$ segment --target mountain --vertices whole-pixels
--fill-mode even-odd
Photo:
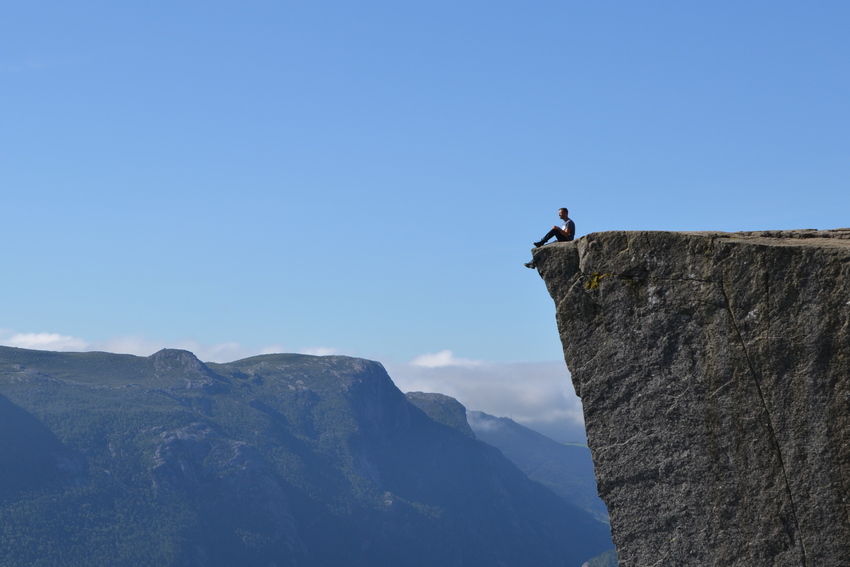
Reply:
[[[437,393],[409,392],[405,394],[410,403],[417,407],[435,421],[453,428],[470,437],[476,437],[467,420],[467,410],[462,404],[452,397]]]
[[[591,234],[573,242],[548,245],[534,250],[535,263],[554,301],[565,358],[582,405],[601,497],[608,506],[614,540],[622,565],[697,565],[756,566],[847,565],[850,547],[850,410],[850,229],[726,233],[612,232]]]
[[[567,501],[588,511],[601,521],[608,522],[607,508],[598,495],[592,460],[589,449],[583,446],[561,444],[508,418],[491,416],[483,412],[471,411],[468,415],[468,422],[477,438],[497,448],[531,479],[544,485]]]
[[[434,420],[447,425],[496,447],[531,479],[549,488],[564,500],[585,510],[602,522],[608,522],[607,508],[598,496],[590,453],[587,447],[562,445],[507,418],[498,418],[482,412],[469,411],[454,398],[437,393],[408,392],[406,396],[410,402],[421,409]],[[617,567],[616,551],[612,548],[584,563],[581,567]]]
[[[111,565],[317,567],[579,565],[612,545],[606,527],[528,478],[495,449],[465,433],[431,419],[395,387],[380,363],[341,356],[266,355],[224,364],[204,364],[188,351],[164,350],[148,357],[99,353],[59,353],[0,347],[0,564],[7,566],[102,566]]]

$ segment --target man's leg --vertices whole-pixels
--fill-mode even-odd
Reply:
[[[543,246],[549,240],[554,237],[557,237],[559,241],[561,238],[558,231],[554,228],[548,232],[540,241],[533,243],[537,247]]]

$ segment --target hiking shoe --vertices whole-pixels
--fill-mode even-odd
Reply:
[[[535,247],[540,247],[546,244],[546,242],[541,240],[533,243]]]
[[[525,263],[524,264],[525,267],[531,269],[537,268],[533,260],[532,261]]]

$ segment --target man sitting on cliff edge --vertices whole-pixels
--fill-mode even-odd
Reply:
[[[568,217],[568,208],[560,208],[558,212],[559,218],[564,221],[563,227],[554,226],[540,241],[534,242],[534,247],[540,247],[546,244],[552,237],[556,238],[558,242],[572,241],[575,236],[575,223]],[[523,264],[528,268],[535,268],[534,260]]]

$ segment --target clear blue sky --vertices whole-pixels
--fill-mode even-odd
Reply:
[[[3,263],[0,332],[7,344],[31,344],[19,337],[42,332],[64,337],[66,346],[189,345],[229,352],[333,351],[400,363],[449,349],[456,358],[494,363],[557,361],[562,358],[551,301],[536,273],[522,267],[532,243],[557,221],[557,207],[568,206],[579,236],[604,229],[738,230],[850,227],[850,2],[503,1],[80,2],[9,1],[0,6],[0,157]]]

